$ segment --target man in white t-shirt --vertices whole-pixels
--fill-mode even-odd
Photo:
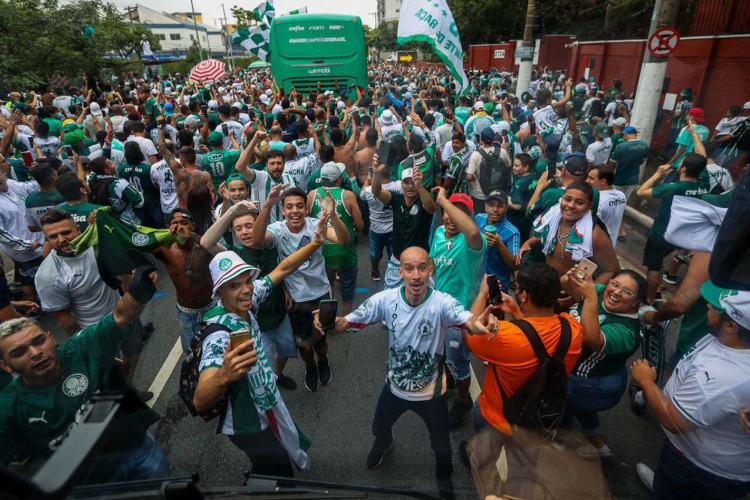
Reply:
[[[312,392],[316,391],[319,383],[326,385],[332,379],[327,353],[327,344],[325,338],[315,335],[312,328],[312,313],[319,308],[321,300],[330,298],[330,287],[325,268],[325,260],[321,251],[316,251],[307,261],[285,279],[285,285],[293,303],[288,313],[293,333],[300,355],[306,366],[305,387]],[[308,217],[307,193],[295,187],[284,190],[286,185],[277,185],[271,189],[253,228],[254,247],[276,248],[280,262],[296,251],[314,240],[318,219]],[[345,245],[349,243],[350,237],[348,230],[336,213],[333,198],[328,194],[322,205],[324,211],[330,215],[330,223],[326,235],[327,240],[337,244]],[[271,211],[277,203],[281,204],[284,220],[268,224]],[[314,362],[317,353],[318,363]]]
[[[119,298],[118,293],[104,283],[99,273],[93,248],[88,249],[78,255],[74,254],[69,243],[80,234],[80,228],[69,213],[53,210],[46,213],[41,220],[41,226],[47,241],[52,249],[40,266],[35,277],[35,283],[43,312],[51,312],[70,337],[81,329],[93,324],[112,312]]]
[[[403,413],[412,410],[425,422],[429,433],[431,446],[436,456],[436,476],[441,498],[454,498],[451,475],[453,471],[444,367],[446,333],[449,327],[464,328],[471,334],[481,335],[497,329],[497,321],[488,308],[481,316],[473,315],[451,296],[428,287],[428,282],[434,270],[426,250],[411,246],[402,252],[399,273],[404,280],[404,286],[380,292],[365,300],[356,310],[345,317],[337,317],[331,333],[341,333],[350,329],[358,331],[370,325],[385,321],[389,332],[389,358],[385,384],[380,395],[373,420],[372,429],[375,440],[367,457],[366,466],[371,470],[380,466],[386,455],[393,447],[392,427]],[[325,333],[316,313],[314,321],[315,326],[321,333]]]
[[[586,156],[590,167],[607,164],[611,153],[611,143],[609,127],[606,122],[598,122],[594,129],[594,142],[589,145],[586,150]]]
[[[405,135],[402,124],[398,121],[397,117],[390,109],[386,109],[382,113],[378,120],[380,131],[380,135],[384,142],[390,143],[395,136],[399,135],[403,136]]]
[[[142,50],[142,59],[154,59],[155,57],[150,47],[150,43],[148,40],[146,35],[144,33],[140,42]]]
[[[125,141],[125,143],[130,142],[137,142],[144,156],[144,158],[148,160],[151,165],[158,161],[158,153],[154,143],[146,137],[146,125],[141,121],[131,121],[130,124],[132,134]]]
[[[243,143],[243,136],[245,127],[240,123],[231,119],[231,108],[228,104],[223,104],[218,107],[218,112],[221,123],[213,131],[222,133],[224,136],[223,145],[223,149],[228,150],[232,149],[232,142],[228,134],[232,134],[237,144],[241,146]]]
[[[750,404],[750,292],[721,289],[709,281],[701,285],[701,294],[708,304],[707,325],[709,331],[679,363],[662,391],[656,383],[656,373],[646,360],[636,360],[631,367],[633,379],[642,387],[645,400],[666,433],[667,441],[662,448],[657,469],[653,471],[643,464],[637,464],[637,471],[641,479],[653,492],[655,498],[745,498],[750,492],[750,438],[742,427],[739,416]]]
[[[177,191],[174,179],[174,172],[165,158],[154,164],[150,170],[150,176],[153,183],[158,185],[160,202],[165,221],[170,220],[170,216],[178,205]],[[178,164],[177,160],[170,160]]]
[[[627,201],[625,194],[620,191],[613,188],[614,176],[614,171],[606,165],[599,165],[590,169],[587,175],[586,182],[599,192],[598,217],[603,221],[607,228],[614,247],[616,247],[618,239],[619,232]]]

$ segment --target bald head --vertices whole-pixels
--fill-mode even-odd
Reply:
[[[287,144],[283,149],[283,153],[285,161],[292,161],[296,159],[297,155],[297,150],[295,146],[291,144]]]
[[[401,254],[401,263],[408,259],[410,261],[429,262],[429,256],[428,252],[424,249],[415,245],[404,250]]]

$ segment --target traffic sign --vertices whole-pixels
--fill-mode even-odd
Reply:
[[[406,54],[408,55],[403,55],[399,57],[399,60],[402,62],[410,62],[414,59],[413,58],[411,54]]]
[[[518,58],[522,60],[532,60],[534,52],[534,47],[520,46],[516,46],[515,53],[515,58]]]
[[[648,45],[648,49],[651,54],[656,57],[665,57],[672,53],[676,48],[680,39],[680,33],[674,28],[667,27],[658,30],[649,38]]]

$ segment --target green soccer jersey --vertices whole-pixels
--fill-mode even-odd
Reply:
[[[282,286],[275,286],[266,300],[261,303],[257,310],[255,315],[261,331],[265,332],[277,328],[282,322],[286,315],[285,298]],[[260,276],[268,276],[278,265],[278,252],[274,249],[255,249],[246,247],[243,245],[239,245],[232,248],[245,262],[260,269]]]
[[[447,194],[449,196],[456,193],[471,193],[471,189],[466,180],[468,163],[471,153],[468,147],[464,147],[464,148],[452,156],[445,176],[453,180]]]
[[[396,180],[400,180],[403,171],[407,168],[412,168],[418,166],[423,175],[422,184],[427,191],[431,190],[435,185],[435,172],[436,170],[434,149],[428,147],[421,152],[408,157],[399,164],[396,174]]]
[[[19,450],[26,449],[37,457],[46,458],[58,449],[80,421],[93,394],[98,391],[122,392],[127,388],[120,369],[113,364],[118,346],[128,332],[119,328],[110,314],[76,334],[58,348],[59,361],[61,372],[56,382],[48,386],[28,386],[19,378],[10,383],[0,394],[0,461],[7,464]],[[147,428],[158,420],[158,416],[150,409],[143,406],[121,420],[118,432],[113,434],[105,445],[104,452],[135,450],[142,441]],[[118,457],[106,456],[103,452],[87,470],[87,482],[105,482],[123,460],[122,453]]]
[[[98,205],[86,202],[71,204],[66,202],[56,208],[70,214],[78,225],[79,225],[81,232],[85,231],[88,226],[88,218],[91,213],[101,207]]]
[[[149,114],[152,115],[152,121],[156,121],[157,117],[161,116],[161,108],[159,104],[155,98],[151,97],[151,98],[147,99],[145,105],[145,114]]]
[[[639,184],[640,174],[640,166],[650,153],[649,147],[644,141],[638,140],[630,140],[619,144],[610,157],[610,161],[615,164],[615,173],[614,186],[632,186]]]
[[[696,198],[700,198],[704,195],[709,193],[707,181],[702,180],[695,181],[679,181],[658,186],[652,189],[652,196],[657,199],[661,199],[661,203],[658,211],[654,219],[650,234],[663,239],[671,216],[671,210],[673,199],[675,195],[686,196]]]
[[[41,191],[33,193],[25,199],[26,217],[28,226],[41,228],[41,224],[40,219],[44,214],[62,204],[65,201],[56,189],[51,191]]]
[[[419,196],[416,200],[410,207],[405,204],[405,198],[402,193],[390,192],[391,196],[391,201],[387,204],[393,209],[393,256],[398,259],[402,251],[412,246],[418,246],[429,252],[429,238],[433,215],[426,211]]]
[[[598,310],[598,318],[601,331],[605,338],[605,346],[601,352],[595,352],[584,345],[578,361],[574,368],[574,372],[577,376],[585,378],[601,377],[615,373],[621,369],[633,353],[639,348],[640,334],[640,321],[637,313],[629,314],[612,313],[605,308],[603,300],[605,285],[595,284],[597,292]],[[580,322],[579,304],[575,304],[569,313]]]
[[[442,226],[435,231],[429,255],[434,261],[435,269],[435,289],[448,294],[455,298],[464,308],[469,309],[476,298],[479,288],[477,277],[487,246],[486,239],[482,233],[482,247],[477,250],[471,248],[466,241],[463,233],[459,233],[450,238],[446,235],[445,226]]]
[[[215,189],[218,193],[219,187],[229,176],[235,172],[235,166],[240,156],[240,151],[234,150],[227,150],[221,149],[219,150],[214,150],[204,154],[203,159],[204,170],[208,171],[211,177]]]
[[[118,177],[127,181],[133,189],[142,195],[144,200],[144,208],[149,209],[161,206],[158,188],[154,183],[151,177],[151,165],[143,163],[136,165],[124,163],[118,167]]]
[[[526,215],[526,210],[529,201],[534,191],[532,187],[535,181],[532,175],[527,175],[523,177],[518,177],[514,179],[509,201],[515,205],[521,205],[521,209],[517,210],[509,207],[507,211],[507,218],[519,231],[523,235],[529,235],[532,226],[531,219]]]
[[[350,242],[346,245],[341,245],[326,241],[323,247],[322,252],[325,259],[327,268],[338,269],[345,269],[356,265],[357,261],[357,256],[355,240],[355,229],[353,219],[346,208],[343,198],[344,189],[338,187],[327,188],[333,197],[337,214],[346,227],[350,237]],[[320,200],[327,195],[323,187],[317,189],[317,194],[314,199],[310,212],[310,217],[319,218],[322,212]]]

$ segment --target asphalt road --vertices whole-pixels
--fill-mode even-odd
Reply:
[[[364,461],[372,442],[370,427],[377,399],[384,382],[388,340],[384,326],[374,325],[358,333],[346,333],[329,339],[332,382],[314,393],[308,392],[303,385],[304,367],[299,360],[291,360],[285,372],[297,381],[299,387],[293,391],[282,390],[284,399],[298,425],[312,439],[311,468],[299,477],[335,482],[415,489],[431,494],[437,493],[434,477],[434,460],[425,426],[415,414],[405,414],[394,427],[395,449],[378,470],[368,472]],[[135,384],[138,389],[159,392],[152,403],[162,419],[151,429],[170,460],[174,474],[199,473],[201,485],[230,486],[242,484],[250,461],[224,436],[216,433],[216,421],[208,423],[189,415],[177,395],[180,360],[175,345],[177,339],[175,297],[173,287],[162,267],[158,284],[159,292],[146,309],[142,320],[154,322],[156,332],[145,347],[136,373]],[[629,401],[626,396],[617,407],[600,415],[603,434],[615,456],[602,463],[580,460],[573,450],[584,440],[577,432],[567,438],[565,451],[546,446],[539,461],[540,487],[538,498],[608,498],[633,499],[648,498],[648,493],[636,476],[635,465],[638,461],[655,466],[664,435],[651,415],[637,416],[629,410]],[[459,442],[472,436],[471,422],[467,417],[462,428],[450,434],[454,452],[454,485],[459,498],[477,498],[471,474],[461,464],[455,453]],[[360,258],[356,304],[380,290],[383,285],[370,280],[367,237],[360,237],[358,248]],[[643,229],[628,223],[629,241],[620,244],[622,265],[629,267],[640,257],[645,240]],[[481,387],[485,368],[474,359],[473,367]],[[667,335],[673,346],[676,329],[674,325]],[[42,322],[56,330],[51,317],[43,317]],[[456,397],[449,393],[449,402]]]

